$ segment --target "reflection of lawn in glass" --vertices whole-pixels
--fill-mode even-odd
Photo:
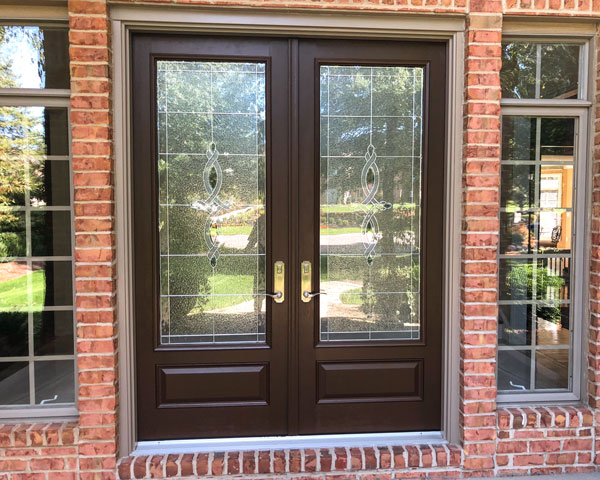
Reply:
[[[361,203],[354,203],[352,204],[341,205],[335,204],[321,204],[321,214],[330,213],[344,213],[359,212],[364,211],[367,207]],[[393,203],[393,210],[408,209],[414,209],[418,206],[414,203]]]
[[[27,292],[27,288],[28,274],[23,276],[6,281],[0,282],[0,308],[19,309],[25,309],[30,310]],[[43,270],[37,270],[31,274],[32,286],[32,297],[34,310],[40,310],[44,303],[45,291],[45,274]]]
[[[255,283],[255,276],[249,275],[229,275],[217,274],[209,278],[210,287],[208,291],[215,291],[219,293],[240,292],[253,292]],[[241,294],[239,295],[217,295],[208,297],[208,301],[203,306],[194,308],[188,315],[194,315],[202,312],[206,312],[228,307],[252,300],[254,296]]]
[[[364,295],[356,295],[363,293],[361,288],[354,289],[348,290],[341,294],[340,295],[340,299],[343,304],[350,305],[362,305],[364,302]]]

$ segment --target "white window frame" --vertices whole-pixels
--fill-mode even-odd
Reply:
[[[590,72],[594,69],[589,34],[579,36],[565,35],[548,36],[544,33],[536,35],[508,35],[504,34],[502,42],[563,43],[580,45],[579,93],[577,99],[501,99],[501,116],[549,117],[575,118],[575,152],[573,186],[572,248],[571,255],[572,268],[569,361],[569,391],[555,391],[549,390],[524,393],[498,392],[497,401],[504,404],[543,404],[572,403],[580,401],[585,396],[586,360],[587,347],[585,347],[588,307],[588,253],[586,247],[588,238],[587,225],[589,206],[589,161],[591,148],[588,141],[590,128],[591,114]],[[516,349],[511,347],[499,346],[498,351]]]
[[[71,201],[69,210],[71,215],[71,255],[67,257],[52,257],[53,260],[71,260],[72,268],[73,304],[71,310],[73,314],[73,354],[65,355],[53,355],[52,360],[72,360],[74,365],[74,400],[73,404],[54,406],[50,405],[42,407],[17,405],[13,406],[0,406],[0,420],[12,422],[26,421],[31,422],[51,418],[55,420],[76,418],[78,414],[77,402],[78,398],[77,338],[76,334],[75,305],[75,257],[74,206],[70,116],[70,89],[0,88],[0,106],[25,107],[61,107],[67,110],[67,124],[69,152],[65,159],[69,161],[69,183]],[[36,11],[24,7],[0,9],[6,18],[0,24],[5,25],[51,27],[59,27],[68,28],[66,9],[36,7]],[[30,340],[29,353],[26,360],[29,364],[29,373],[31,378],[34,358],[33,347]],[[35,261],[37,257],[26,257]],[[29,319],[29,329],[33,328]],[[18,361],[25,361],[21,356]]]

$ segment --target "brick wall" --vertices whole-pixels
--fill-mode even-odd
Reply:
[[[78,431],[77,424],[71,423],[55,423],[53,424],[14,425],[0,425],[0,480],[75,480],[79,471],[77,446],[78,442]]]
[[[72,153],[74,188],[76,304],[78,376],[79,384],[79,441],[78,446],[80,479],[85,480],[114,478],[117,459],[117,408],[118,376],[115,262],[115,241],[111,110],[111,52],[109,46],[108,6],[104,0],[86,1],[73,0],[68,2],[70,32]]]
[[[155,0],[123,0],[119,3],[153,3],[349,9],[464,14],[466,19],[463,158],[452,162],[453,168],[463,168],[461,279],[461,328],[460,405],[461,445],[422,445],[308,450],[199,453],[118,459],[118,360],[115,263],[115,240],[111,108],[111,49],[107,0],[70,0],[68,4],[70,29],[72,146],[75,196],[75,259],[80,416],[78,424],[10,425],[0,426],[0,480],[66,480],[78,476],[85,480],[211,476],[270,476],[291,478],[366,479],[481,476],[587,470],[600,463],[594,455],[600,444],[593,445],[600,434],[600,412],[586,408],[497,409],[495,370],[497,335],[497,267],[500,135],[500,42],[504,16],[518,14],[600,17],[600,0]],[[600,397],[600,209],[600,121],[595,121],[590,304],[591,313],[590,330],[588,407],[598,409]]]

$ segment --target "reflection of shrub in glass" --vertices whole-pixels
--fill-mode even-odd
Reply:
[[[511,291],[515,298],[533,298],[534,285],[537,293],[536,298],[540,298],[550,289],[559,290],[565,285],[565,281],[562,277],[550,274],[546,268],[539,268],[535,265],[527,264],[514,266],[506,277],[506,286],[508,291]],[[537,316],[554,323],[560,323],[561,319],[561,313],[560,306],[556,305],[539,305],[537,308]],[[535,281],[534,278],[534,268],[536,268],[535,273]]]

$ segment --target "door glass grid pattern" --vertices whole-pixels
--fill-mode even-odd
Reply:
[[[161,344],[264,342],[266,337],[265,271],[266,267],[265,138],[265,62],[252,62],[157,61],[157,76],[160,275]]]
[[[518,116],[504,116],[502,127],[501,196],[501,220],[499,266],[499,351],[498,372],[499,390],[513,393],[543,390],[569,390],[571,382],[570,346],[572,341],[572,313],[571,308],[573,206],[576,118],[566,118]]]
[[[0,106],[0,227],[0,405],[14,407],[33,406],[53,407],[74,404],[74,338],[71,176],[68,137],[68,109],[61,107],[30,107]]]
[[[423,68],[396,66],[355,66],[325,65],[320,67],[320,283],[325,295],[320,296],[320,341],[382,340],[416,340],[420,338],[420,273]]]

